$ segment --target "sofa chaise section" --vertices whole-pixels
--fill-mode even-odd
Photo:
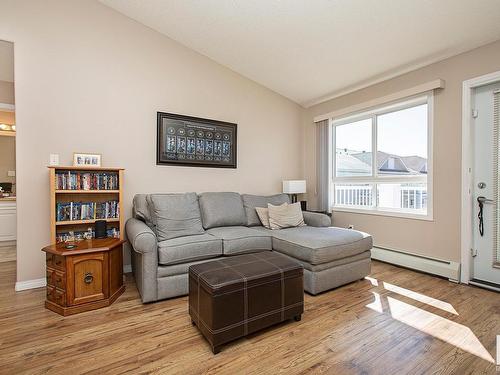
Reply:
[[[355,230],[333,227],[318,227],[307,226],[273,231],[263,228],[258,229],[264,232],[268,232],[273,238],[273,250],[294,259],[304,266],[304,289],[309,293],[315,295],[322,292],[363,278],[370,273],[371,259],[372,237],[365,233]]]
[[[372,240],[370,235],[359,231],[333,227],[323,228],[305,226],[304,227],[290,228],[276,231],[272,231],[273,239],[273,249],[282,253],[311,264],[316,265],[325,263],[359,254],[372,249]]]

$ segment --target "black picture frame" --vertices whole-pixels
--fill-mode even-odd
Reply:
[[[216,120],[195,117],[164,112],[157,112],[157,140],[156,165],[170,165],[194,167],[228,168],[237,169],[237,124]]]

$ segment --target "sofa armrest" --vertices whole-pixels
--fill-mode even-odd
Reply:
[[[154,232],[143,222],[134,218],[132,218],[126,221],[126,229],[127,237],[134,251],[141,254],[152,253],[157,251],[157,238]]]
[[[157,238],[153,231],[143,222],[134,218],[130,218],[126,224],[126,231],[127,237],[133,249],[131,253],[132,263],[132,269],[134,274],[136,285],[143,303],[157,301],[157,295],[158,284],[157,277],[158,261]]]
[[[305,211],[303,211],[303,215],[305,224],[310,226],[317,227],[328,227],[332,226],[332,221],[330,217],[328,215],[320,213]]]

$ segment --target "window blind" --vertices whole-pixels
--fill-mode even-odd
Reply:
[[[494,226],[493,255],[493,264],[500,266],[500,208],[500,175],[499,171],[500,163],[500,139],[499,135],[500,129],[500,90],[494,91],[494,110],[493,145],[493,151],[494,185],[494,197],[495,203]]]
[[[321,211],[330,211],[329,196],[330,181],[329,166],[329,119],[316,122],[317,144],[317,183],[318,209]]]

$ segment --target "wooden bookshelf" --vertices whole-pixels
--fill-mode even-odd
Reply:
[[[116,194],[120,193],[120,190],[106,190],[102,189],[100,190],[55,190],[56,195],[57,194]]]
[[[50,218],[51,243],[56,243],[58,233],[85,231],[90,227],[93,227],[96,220],[106,220],[108,224],[108,229],[115,228],[120,231],[120,239],[124,239],[123,186],[123,178],[124,168],[90,167],[86,166],[82,167],[68,166],[49,166],[49,173],[50,195],[50,205],[51,209]],[[102,219],[74,220],[57,221],[57,204],[60,203],[80,202],[91,203],[102,203],[107,201],[117,201],[119,209],[119,218],[114,217]],[[57,176],[61,172],[74,174],[79,173],[116,173],[118,177],[118,189],[62,189],[57,189]]]
[[[56,226],[68,225],[87,224],[93,224],[98,220],[106,220],[108,223],[113,222],[119,222],[121,218],[109,218],[107,219],[100,219],[80,220],[60,221],[56,221]]]

